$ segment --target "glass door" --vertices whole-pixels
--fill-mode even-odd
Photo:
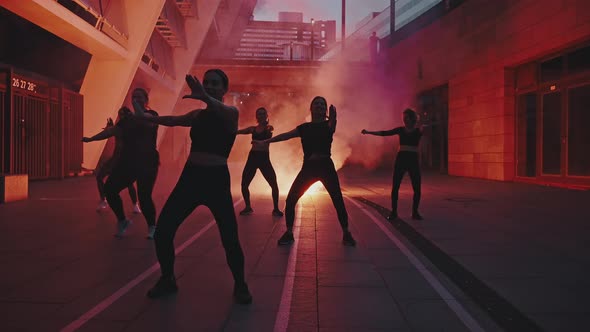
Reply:
[[[567,168],[566,176],[579,177],[590,177],[590,132],[589,128],[590,122],[590,84],[585,84],[568,89],[567,102],[567,130],[566,134]]]
[[[564,137],[562,134],[562,91],[555,91],[541,95],[541,103],[542,107],[541,112],[541,171],[542,175],[555,176],[560,176],[562,173],[562,146],[564,143]]]

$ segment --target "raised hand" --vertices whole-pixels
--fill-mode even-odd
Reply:
[[[113,122],[112,118],[108,118],[106,123],[106,127],[105,128],[111,127],[114,126],[114,122]]]
[[[331,104],[329,108],[329,118],[333,118],[333,116],[336,116],[336,108],[335,106]]]
[[[194,76],[190,75],[186,75],[185,78],[187,84],[191,90],[191,94],[183,96],[183,98],[189,98],[194,99],[203,100],[207,95],[200,81]]]

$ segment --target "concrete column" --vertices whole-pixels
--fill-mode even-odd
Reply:
[[[126,20],[129,37],[127,48],[127,56],[122,59],[107,59],[94,55],[89,65],[80,93],[84,95],[84,136],[94,135],[103,128],[107,117],[116,117],[117,110],[123,103],[145,49],[148,43],[159,15],[164,4],[165,0],[142,1],[126,0],[121,7]],[[84,159],[83,166],[87,168],[94,168],[99,158],[106,141],[84,144]]]
[[[170,91],[170,88],[155,84],[150,87],[150,106],[154,109],[158,111],[160,115],[171,115],[176,108],[178,114],[183,114],[191,110],[206,106],[196,100],[181,100],[182,96],[188,91],[183,91],[186,85],[185,80],[185,75],[190,72],[193,65],[202,47],[205,47],[204,41],[219,6],[221,0],[210,0],[208,1],[197,1],[198,9],[199,17],[187,17],[185,24],[187,43],[187,48],[174,48],[173,60],[176,78]],[[162,160],[176,156],[182,151],[183,143],[168,145],[161,150]],[[158,142],[160,143],[169,128],[161,126],[159,131]],[[170,130],[179,130],[172,127]]]

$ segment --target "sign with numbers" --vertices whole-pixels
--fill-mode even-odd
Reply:
[[[14,76],[12,78],[12,87],[21,89],[26,90],[30,92],[37,92],[37,89],[38,85],[34,82]]]

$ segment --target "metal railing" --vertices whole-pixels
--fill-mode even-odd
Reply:
[[[123,32],[107,19],[104,15],[88,4],[81,0],[54,0],[63,6],[106,35],[122,46],[127,47],[128,39],[128,35]]]

